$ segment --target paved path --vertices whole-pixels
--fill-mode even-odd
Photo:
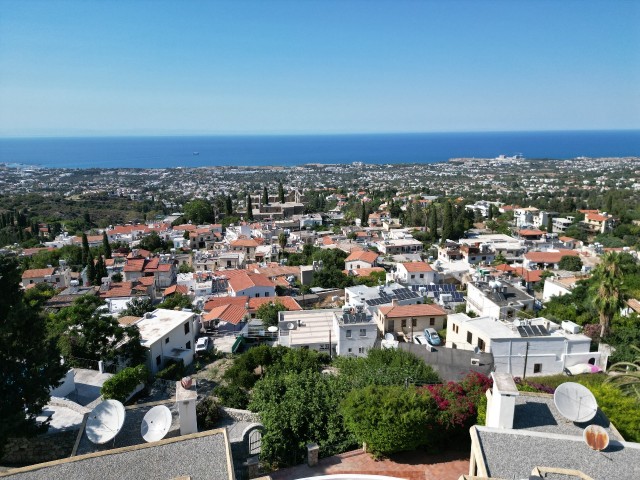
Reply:
[[[438,454],[427,454],[419,451],[409,452],[403,452],[392,456],[392,458],[376,461],[368,454],[363,453],[361,449],[320,460],[316,467],[310,467],[303,465],[280,470],[269,475],[274,480],[295,480],[308,477],[333,474],[362,474],[390,476],[408,480],[457,480],[462,474],[468,474],[469,464],[469,455],[461,452]]]

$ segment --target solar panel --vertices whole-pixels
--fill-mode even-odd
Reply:
[[[542,336],[550,336],[550,334],[546,327],[542,326],[538,326],[538,327],[540,331]]]
[[[531,326],[527,325],[526,325],[523,327],[527,333],[528,336],[531,337],[536,336],[535,332],[532,330]]]
[[[519,326],[518,325],[517,329],[521,337],[527,337],[529,336],[524,328],[525,327]]]

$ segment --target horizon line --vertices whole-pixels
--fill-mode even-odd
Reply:
[[[361,131],[347,132],[273,132],[269,133],[243,132],[231,132],[189,133],[169,132],[163,133],[159,132],[153,133],[100,133],[54,134],[27,134],[5,135],[0,133],[0,140],[23,139],[64,139],[87,138],[148,138],[171,137],[317,137],[391,135],[418,135],[441,134],[480,134],[503,133],[563,133],[596,132],[640,132],[640,128],[586,129],[543,129],[521,130],[443,130],[421,131],[379,131],[365,132]]]

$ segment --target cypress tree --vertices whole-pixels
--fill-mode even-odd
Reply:
[[[442,234],[442,240],[448,239],[452,236],[453,228],[453,223],[452,206],[450,201],[447,201],[444,205],[443,221]]]
[[[278,189],[278,194],[280,204],[285,202],[285,196],[283,187],[282,182],[279,182]]]
[[[90,251],[89,252],[87,258],[87,281],[88,285],[95,285],[96,274],[96,270],[93,257]]]
[[[86,233],[83,232],[82,237],[82,262],[84,266],[88,263],[88,259],[90,254],[90,251],[87,237]]]
[[[232,200],[230,195],[227,195],[226,199],[225,200],[225,213],[227,216],[231,216],[233,213],[233,207]]]
[[[432,204],[430,208],[429,219],[429,229],[431,236],[432,240],[434,241],[438,238],[438,234],[437,230],[438,224],[437,211],[435,205]]]
[[[247,198],[247,220],[251,221],[255,218],[253,218],[252,208],[251,195],[248,195]]]
[[[112,257],[112,253],[111,249],[106,232],[106,229],[103,233],[103,242],[104,254],[106,259],[111,259]]]
[[[263,201],[262,203],[266,205],[267,204],[269,204],[269,200],[267,187],[265,185],[263,188]]]
[[[361,215],[361,226],[364,227],[367,223],[367,217],[366,206],[363,200],[362,204]]]
[[[99,286],[102,282],[102,278],[108,276],[108,272],[107,272],[105,263],[102,256],[99,256],[95,266],[95,275],[93,283]]]

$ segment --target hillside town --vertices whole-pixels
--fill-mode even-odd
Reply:
[[[0,280],[6,293],[2,314],[11,315],[19,303],[37,327],[54,358],[42,359],[53,378],[27,417],[41,427],[38,435],[24,438],[4,431],[1,461],[8,478],[79,478],[75,456],[128,477],[131,462],[144,464],[148,478],[302,478],[315,475],[325,459],[361,448],[375,459],[438,444],[447,452],[457,452],[447,464],[453,478],[537,478],[561,471],[572,478],[637,478],[640,474],[638,389],[624,376],[636,366],[640,331],[640,268],[637,249],[640,244],[639,158],[548,160],[500,157],[496,159],[457,159],[433,165],[306,165],[297,167],[130,170],[56,170],[4,165],[2,169],[1,251]],[[591,418],[620,449],[609,450],[606,458],[581,444],[584,424],[568,421],[550,393],[564,381],[593,387],[598,403]],[[123,421],[106,441],[95,441],[91,419],[108,401],[124,405]],[[159,405],[166,409],[166,427],[160,437],[149,442],[140,426]],[[180,449],[207,450],[185,470],[172,466]],[[412,423],[411,411],[433,408],[433,425]],[[398,418],[387,419],[379,410],[398,408]],[[617,362],[627,362],[626,374],[615,374]],[[501,449],[508,449],[521,465],[506,460]],[[11,348],[27,348],[25,337]],[[286,408],[301,412],[289,419]]]

